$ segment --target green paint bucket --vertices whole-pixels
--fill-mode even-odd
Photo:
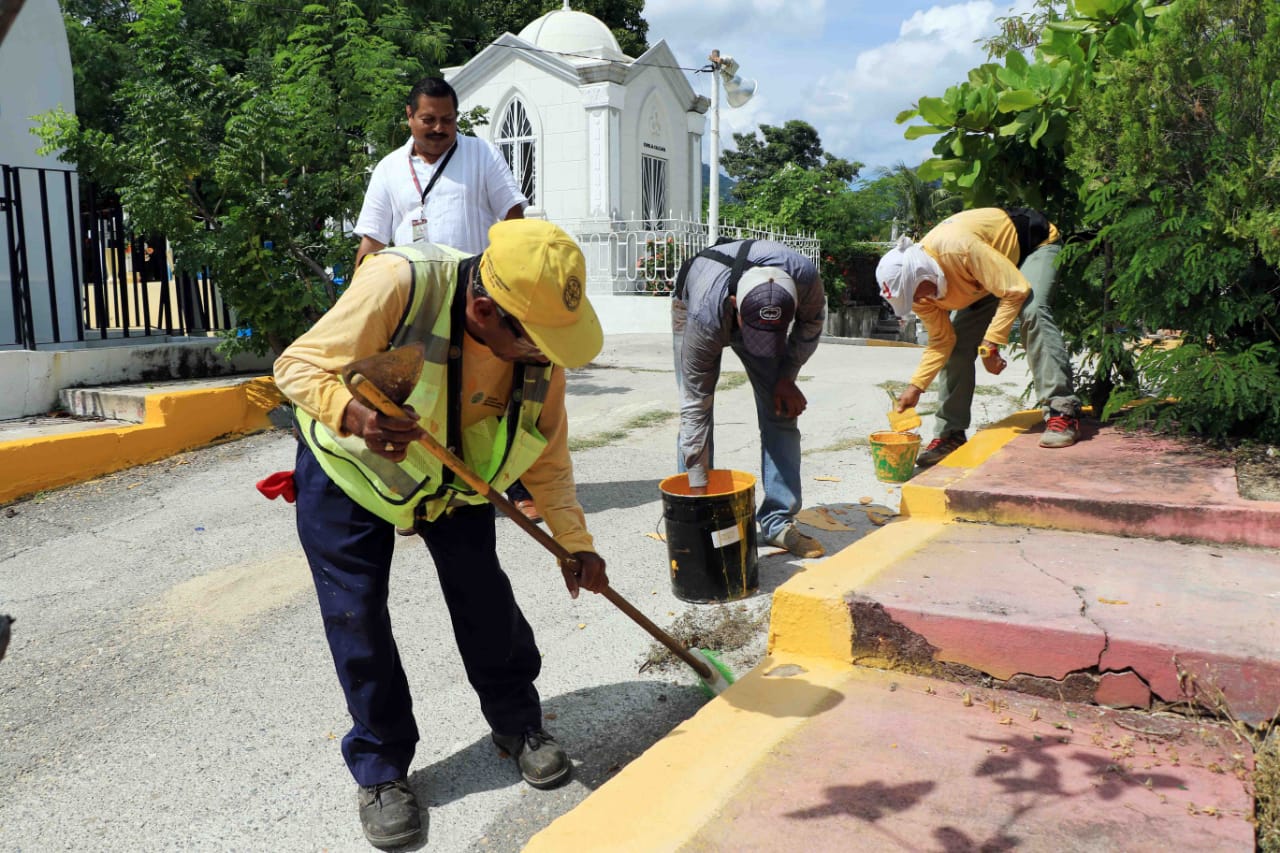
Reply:
[[[873,433],[869,437],[871,453],[877,479],[884,482],[900,483],[908,481],[913,475],[921,440],[919,434],[906,432],[882,431]]]
[[[754,477],[744,472],[727,470],[710,470],[706,495],[691,495],[687,474],[679,474],[662,480],[659,485],[663,502],[663,513],[673,594],[683,601],[702,603],[730,601],[747,597],[759,589],[755,522]]]

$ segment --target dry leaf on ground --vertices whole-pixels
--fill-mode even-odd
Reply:
[[[816,508],[805,509],[796,514],[795,520],[822,530],[834,531],[849,530],[853,529],[838,520],[827,507],[814,507]]]

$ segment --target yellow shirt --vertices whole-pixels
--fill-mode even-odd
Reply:
[[[366,256],[351,284],[335,304],[314,326],[289,346],[274,364],[275,381],[280,391],[316,419],[339,434],[346,434],[342,427],[344,410],[353,397],[341,380],[341,369],[352,361],[385,351],[408,305],[412,283],[411,264],[393,253]],[[521,476],[556,540],[570,551],[594,551],[593,540],[586,527],[584,514],[578,501],[569,452],[564,369],[555,367],[537,426],[549,443],[535,464]],[[462,428],[506,411],[514,367],[493,355],[488,348],[464,334],[461,398]]]
[[[982,208],[962,212],[947,219],[931,230],[920,242],[920,246],[939,264],[946,278],[947,292],[944,299],[917,299],[911,308],[920,318],[929,335],[929,343],[910,382],[922,390],[927,389],[949,358],[956,343],[949,312],[967,307],[992,293],[1001,300],[983,338],[998,344],[1007,344],[1012,325],[1031,289],[1030,284],[1018,269],[1021,259],[1016,230],[1008,215],[1000,208]],[[1041,245],[1059,240],[1059,231],[1051,223],[1049,237]]]

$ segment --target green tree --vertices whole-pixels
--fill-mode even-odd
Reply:
[[[1007,27],[991,47],[1004,62],[984,64],[939,98],[923,98],[898,120],[923,119],[927,124],[908,127],[908,138],[939,133],[933,157],[920,166],[919,174],[961,194],[968,205],[1020,202],[1044,209],[1069,236],[1059,264],[1065,285],[1057,319],[1090,372],[1082,389],[1109,413],[1142,398],[1129,415],[1212,436],[1280,436],[1280,391],[1277,298],[1280,294],[1280,154],[1280,129],[1273,105],[1280,73],[1280,11],[1264,0],[1175,0],[1077,0],[1065,3],[1040,2],[1025,28]],[[1144,328],[1175,328],[1185,333],[1183,346],[1168,350],[1133,346]],[[1018,49],[1035,44],[1031,61]],[[1044,26],[1033,39],[1025,33],[1042,22]]]
[[[1180,0],[1169,8],[1152,38],[1115,63],[1108,83],[1090,100],[1088,120],[1073,122],[1067,163],[1083,185],[1085,239],[1069,248],[1067,260],[1106,289],[1118,326],[1181,329],[1182,347],[1144,350],[1136,365],[1148,387],[1126,387],[1110,399],[1109,410],[1143,398],[1135,414],[1216,438],[1237,434],[1280,439],[1280,172],[1280,8],[1265,0]],[[1154,401],[1143,393],[1153,389],[1178,401],[1170,407]]]
[[[751,197],[757,186],[790,164],[804,171],[820,171],[831,179],[848,183],[857,177],[863,164],[837,157],[824,150],[817,130],[807,122],[792,119],[781,126],[761,125],[758,132],[734,134],[736,151],[724,151],[719,159],[727,174],[737,180],[733,193],[738,199],[745,200]]]
[[[1017,49],[1005,50],[1002,63],[986,63],[970,71],[966,81],[950,88],[940,97],[926,97],[896,118],[901,123],[920,118],[926,123],[906,128],[909,140],[940,133],[933,150],[935,156],[921,164],[918,171],[923,181],[942,180],[944,189],[962,196],[967,207],[1016,203],[1041,209],[1062,228],[1072,230],[1080,216],[1080,189],[1077,176],[1066,165],[1068,131],[1073,120],[1082,113],[1095,90],[1110,83],[1110,70],[1115,60],[1150,38],[1156,17],[1167,8],[1156,0],[1078,0],[1066,3],[1063,18],[1044,12],[1047,22],[1030,61]],[[1016,32],[1007,47],[1019,44]]]
[[[637,58],[648,50],[647,36],[648,25],[642,16],[644,0],[575,0],[570,4],[574,10],[591,14],[609,27],[624,54]],[[471,56],[505,32],[519,33],[524,27],[542,15],[562,7],[562,0],[480,0],[472,5],[486,26],[484,38],[474,45]]]
[[[830,299],[844,300],[851,268],[846,256],[850,247],[862,240],[868,229],[863,219],[854,215],[860,209],[850,183],[863,165],[826,153],[816,130],[803,121],[793,120],[780,127],[760,126],[763,144],[756,134],[736,134],[739,152],[729,152],[729,174],[740,179],[733,191],[736,202],[721,209],[725,220],[737,219],[793,233],[811,233],[818,237],[822,246],[821,272]]]
[[[880,174],[875,178],[856,185],[850,193],[842,195],[836,200],[834,214],[847,223],[847,237],[853,241],[887,241],[890,237],[899,206],[898,190],[891,177]]]
[[[880,173],[887,181],[893,192],[895,204],[894,215],[904,231],[918,240],[944,217],[961,209],[961,198],[943,188],[938,181],[926,182],[920,178],[918,172],[900,161],[889,169],[882,169]]]
[[[340,271],[350,263],[353,246],[340,227],[359,210],[368,168],[387,148],[402,141],[403,92],[445,55],[444,24],[418,21],[399,0],[383,0],[367,10],[351,0],[308,5],[291,14],[223,0],[135,0],[101,27],[87,9],[67,22],[78,51],[96,44],[118,46],[129,59],[84,96],[103,98],[103,107],[80,118],[59,111],[46,115],[39,132],[47,150],[62,148],[84,177],[118,193],[136,231],[165,233],[181,268],[209,267],[242,328],[224,342],[228,350],[280,351],[336,299]]]

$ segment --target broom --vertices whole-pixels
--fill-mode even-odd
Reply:
[[[392,387],[408,389],[415,384],[423,363],[422,345],[409,345],[349,364],[343,371],[344,383],[356,398],[387,416],[407,418],[408,414],[367,375],[387,374],[385,381]],[[578,559],[540,527],[531,521],[503,495],[469,469],[463,461],[425,432],[419,442],[470,487],[500,510],[553,555],[563,567],[575,572]],[[615,590],[607,585],[601,594],[696,672],[703,692],[710,697],[720,695],[735,679],[727,666],[708,650],[686,648],[650,620]],[[410,371],[413,377],[411,382],[405,378]]]

